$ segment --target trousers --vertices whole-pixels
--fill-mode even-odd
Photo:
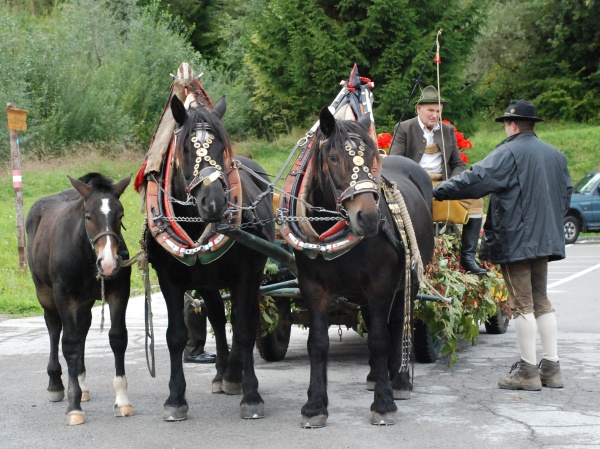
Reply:
[[[554,311],[547,295],[547,284],[548,262],[547,256],[542,258],[531,259],[513,263],[501,264],[502,273],[508,290],[509,303],[514,319],[518,316],[533,313],[536,318],[544,314],[549,313]]]

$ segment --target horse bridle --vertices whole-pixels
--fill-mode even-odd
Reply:
[[[356,194],[371,193],[375,196],[376,203],[379,201],[380,190],[379,185],[375,180],[372,171],[378,171],[377,158],[373,157],[373,167],[365,166],[364,153],[367,146],[357,133],[349,133],[349,137],[359,139],[358,149],[352,145],[350,140],[345,140],[344,149],[352,159],[353,164],[350,185],[343,191],[337,189],[333,183],[333,179],[328,169],[329,176],[329,180],[336,195],[336,209],[345,216],[345,210],[342,204],[348,199],[353,199]],[[324,139],[319,142],[319,148],[321,149],[323,144],[329,139]],[[360,179],[361,170],[366,175],[368,179]]]
[[[193,174],[194,178],[186,185],[185,190],[187,194],[191,194],[192,190],[201,184],[208,185],[217,180],[220,180],[225,190],[227,190],[227,180],[222,168],[209,154],[210,145],[214,142],[215,136],[209,132],[210,128],[207,123],[198,123],[194,128],[195,134],[190,137],[191,142],[196,152],[196,156]],[[175,137],[177,137],[182,128],[178,128],[175,132]],[[200,168],[203,162],[208,162],[209,165],[203,168]]]

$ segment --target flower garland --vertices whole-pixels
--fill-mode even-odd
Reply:
[[[473,147],[471,141],[465,138],[463,133],[459,132],[456,126],[452,125],[451,121],[445,120],[442,122],[453,126],[455,134],[457,145],[460,151],[460,156],[462,161],[466,164],[468,163],[468,157],[465,153],[465,151]]]

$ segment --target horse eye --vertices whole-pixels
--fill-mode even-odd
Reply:
[[[91,215],[89,213],[85,213],[85,219],[86,221],[90,221],[91,219]]]
[[[337,155],[335,154],[331,154],[329,155],[329,159],[331,162],[338,163],[339,161],[339,159]]]

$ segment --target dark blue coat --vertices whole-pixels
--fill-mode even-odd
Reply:
[[[472,166],[471,170],[462,173],[440,184],[434,191],[435,199],[455,199],[478,198],[491,194],[479,258],[498,264],[547,257],[550,261],[564,259],[565,253],[563,218],[569,205],[572,187],[565,156],[554,147],[539,139],[532,130],[511,136],[499,144],[486,158]]]

